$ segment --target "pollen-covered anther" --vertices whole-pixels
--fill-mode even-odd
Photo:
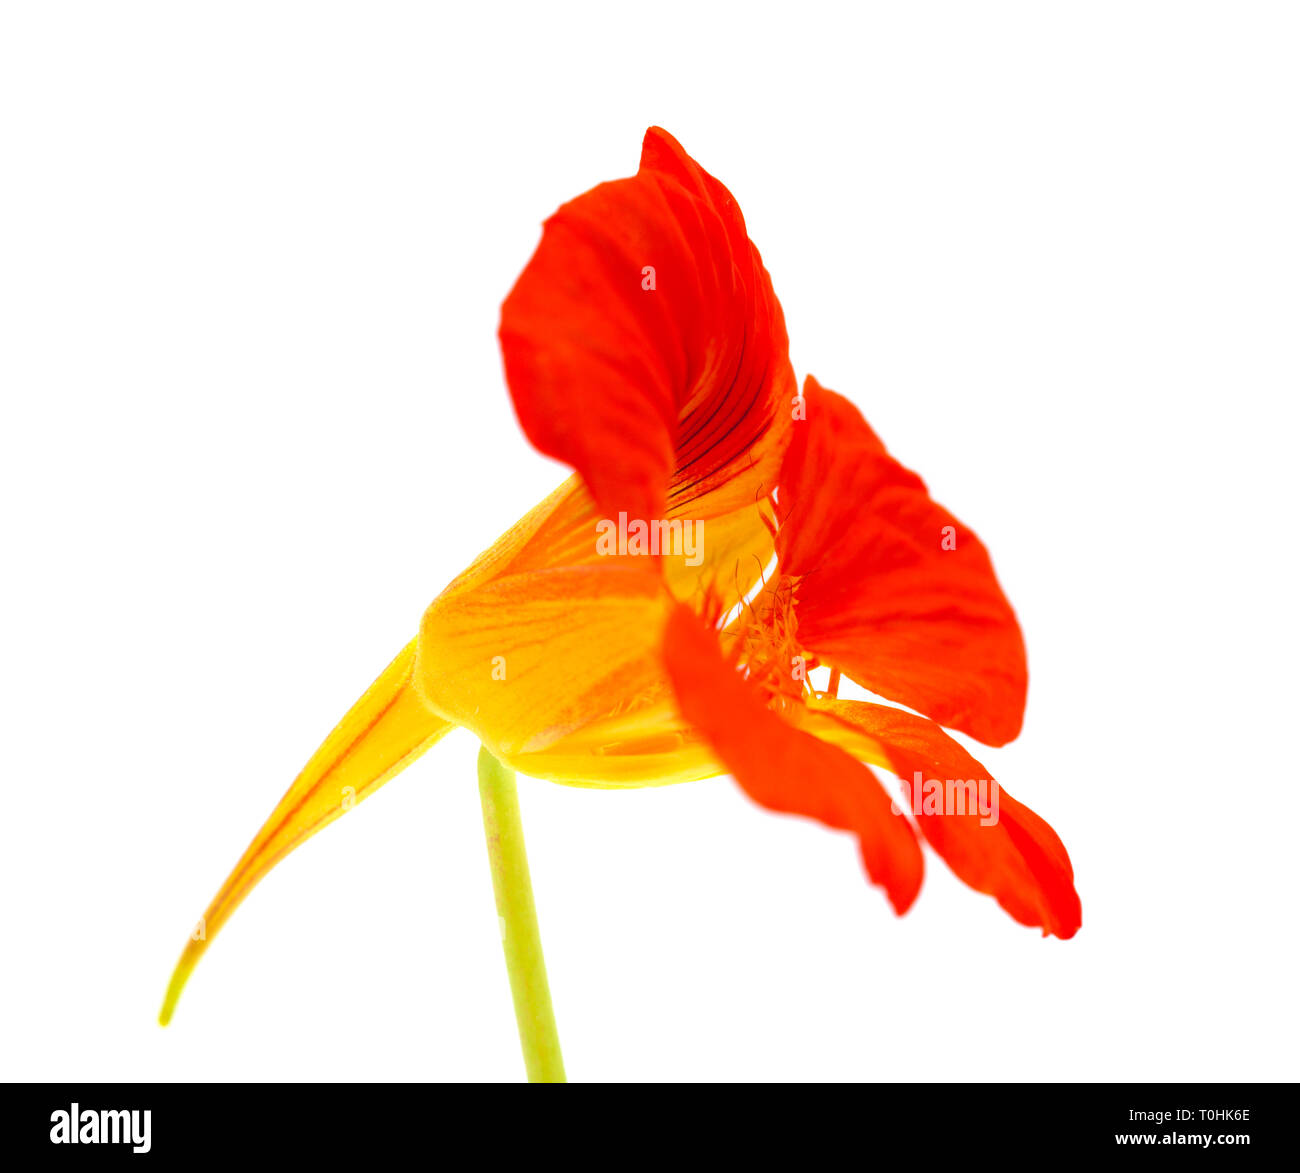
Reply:
[[[798,642],[795,609],[797,581],[789,576],[781,576],[754,601],[741,641],[743,662],[748,680],[763,693],[770,707],[783,711],[794,701],[802,701],[809,691],[808,673],[816,663],[803,650]]]

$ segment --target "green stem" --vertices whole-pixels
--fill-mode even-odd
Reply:
[[[525,1068],[530,1082],[565,1082],[565,1074],[548,985],[527,860],[514,771],[500,762],[485,747],[480,749],[478,764],[479,786],[494,892]]]

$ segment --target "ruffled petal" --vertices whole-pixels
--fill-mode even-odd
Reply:
[[[806,420],[795,424],[782,467],[779,494],[781,525],[777,548],[782,573],[799,577],[797,614],[800,641],[823,662],[834,665],[869,690],[914,709],[989,744],[1000,745],[1014,738],[1021,728],[1027,685],[1024,645],[1016,618],[998,583],[985,548],[973,532],[930,498],[922,480],[893,459],[853,405],[809,377],[805,382]]]
[[[503,305],[500,338],[508,383],[523,430],[538,449],[571,465],[581,474],[605,517],[663,518],[667,508],[711,496],[712,512],[728,512],[772,488],[794,393],[783,315],[734,199],[718,181],[702,170],[665,131],[653,127],[646,136],[638,175],[600,185],[560,208],[546,223],[541,243]]]
[[[871,880],[883,888],[900,915],[914,902],[923,876],[923,859],[914,833],[908,821],[892,812],[890,799],[869,770],[844,752],[793,726],[762,702],[752,687],[724,661],[716,635],[689,609],[678,606],[670,617],[665,640],[665,659],[683,716],[702,733],[732,776],[755,802],[773,811],[802,815],[857,835],[863,863]]]
[[[1073,869],[1064,845],[1049,824],[999,786],[987,785],[984,792],[997,821],[978,811],[979,783],[995,784],[985,768],[935,723],[893,707],[863,702],[821,699],[809,703],[803,727],[859,758],[892,771],[904,780],[905,800],[924,836],[962,880],[976,890],[993,896],[1015,920],[1066,940],[1081,926],[1081,903],[1073,882]],[[975,790],[963,790],[958,805],[927,810],[927,781],[974,783]]]

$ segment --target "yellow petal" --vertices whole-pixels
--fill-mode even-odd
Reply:
[[[703,589],[717,589],[740,598],[752,588],[774,555],[771,504],[757,481],[746,481],[743,490],[736,481],[701,497],[685,500],[670,508],[665,521],[697,521],[703,526],[697,558],[678,552],[655,560],[673,596],[688,602]],[[597,550],[597,525],[604,519],[580,478],[574,475],[513,526],[445,589],[439,599],[463,594],[494,579],[563,567],[607,568],[613,563],[652,562],[647,558],[601,556]]]
[[[471,729],[496,757],[529,776],[583,786],[643,786],[715,776],[720,770],[711,750],[680,717],[661,659],[662,632],[673,597],[703,606],[706,596],[736,602],[754,587],[773,555],[771,505],[754,483],[742,491],[735,485],[679,504],[666,519],[703,522],[693,558],[682,551],[658,558],[598,553],[599,511],[578,477],[572,477],[478,558],[427,610],[420,629],[416,682],[428,705],[448,720]]]
[[[420,626],[415,681],[427,704],[447,720],[471,729],[497,758],[510,762],[518,755],[538,752],[593,723],[632,712],[662,700],[668,686],[658,660],[659,640],[670,600],[649,559],[607,559],[602,566],[558,568],[509,576],[477,585],[471,590],[444,595],[428,609]]]

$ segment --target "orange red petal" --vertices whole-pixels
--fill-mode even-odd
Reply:
[[[502,307],[500,335],[507,380],[523,430],[537,448],[579,471],[605,517],[661,518],[669,506],[714,491],[766,459],[769,491],[779,454],[765,433],[785,422],[794,388],[783,316],[734,198],[664,131],[653,127],[645,137],[640,169],[634,177],[602,184],[560,208],[545,224],[542,241]],[[736,492],[754,496],[747,480]]]
[[[755,802],[776,812],[802,815],[857,835],[862,861],[872,881],[882,887],[899,915],[909,908],[918,893],[923,874],[923,859],[914,833],[907,820],[892,813],[889,797],[869,770],[840,749],[794,727],[763,703],[753,688],[723,659],[716,634],[688,609],[678,605],[669,620],[665,642],[665,659],[683,716],[702,732],[728,771]]]
[[[997,580],[985,548],[973,532],[931,499],[921,478],[894,460],[852,404],[809,377],[805,382],[806,420],[795,423],[782,466],[779,498],[778,557],[783,574],[798,576],[797,609],[800,641],[822,661],[837,667],[868,689],[996,746],[1015,738],[1021,728],[1027,685],[1024,645],[1017,620]]]
[[[850,752],[887,768],[905,780],[904,795],[923,835],[967,885],[993,897],[1017,921],[1064,939],[1073,936],[1081,924],[1081,903],[1074,885],[1073,868],[1064,845],[1049,824],[998,786],[995,823],[986,825],[978,811],[929,813],[911,803],[913,782],[919,773],[923,782],[956,780],[993,781],[985,768],[935,723],[887,705],[820,698],[810,704],[805,727]]]

